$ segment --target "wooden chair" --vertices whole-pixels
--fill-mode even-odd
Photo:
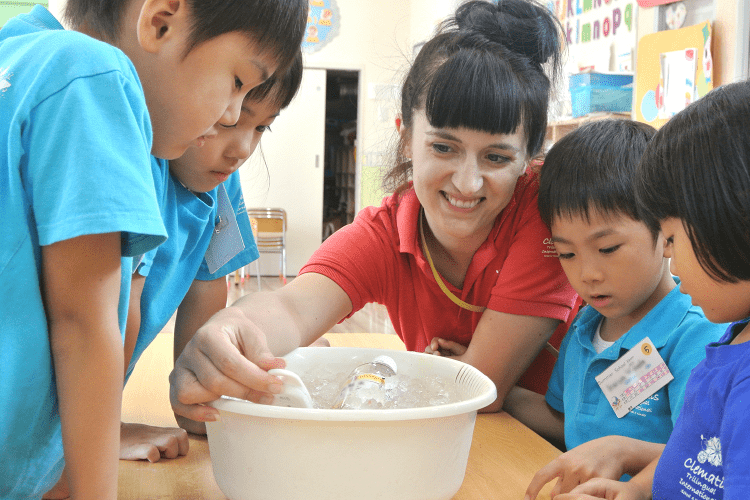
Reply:
[[[280,272],[279,276],[281,281],[286,285],[286,240],[287,220],[285,210],[280,208],[249,208],[247,211],[251,221],[255,220],[257,227],[257,233],[253,232],[256,237],[256,243],[260,254],[267,253],[278,253],[280,256]],[[256,262],[256,272],[259,277],[259,269]]]

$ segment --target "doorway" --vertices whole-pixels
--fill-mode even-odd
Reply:
[[[328,69],[326,77],[326,101],[323,211],[323,240],[345,225],[353,221],[355,215],[357,127],[359,80],[359,71]]]

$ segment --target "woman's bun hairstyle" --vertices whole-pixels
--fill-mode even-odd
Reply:
[[[526,0],[499,0],[496,4],[481,0],[470,0],[458,7],[454,17],[443,23],[442,30],[454,30],[477,33],[484,36],[487,40],[501,45],[512,51],[520,54],[541,66],[552,58],[553,67],[557,66],[559,62],[562,31],[556,18],[544,7],[534,2]]]

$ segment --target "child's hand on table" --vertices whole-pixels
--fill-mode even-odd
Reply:
[[[650,490],[645,492],[641,487],[630,482],[621,482],[608,479],[597,478],[589,481],[575,488],[569,493],[554,496],[554,500],[651,500]]]
[[[596,477],[617,480],[625,473],[622,462],[612,458],[619,456],[612,436],[605,436],[582,444],[557,457],[537,472],[527,489],[525,499],[534,500],[545,485],[557,477],[557,482],[551,491],[552,498],[559,494],[569,492],[578,485]]]
[[[164,428],[132,423],[121,423],[120,460],[147,460],[152,463],[159,461],[162,457],[171,459],[187,454],[189,447],[188,434],[183,428]]]

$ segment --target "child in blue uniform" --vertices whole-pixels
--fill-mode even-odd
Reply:
[[[558,477],[554,492],[567,491],[593,476],[617,478],[638,472],[657,456],[667,441],[682,404],[685,384],[691,371],[703,357],[703,346],[719,338],[725,327],[710,323],[699,308],[691,305],[689,296],[681,294],[664,255],[667,242],[656,224],[647,221],[637,212],[632,178],[654,128],[627,120],[602,120],[582,127],[560,139],[550,150],[541,169],[539,203],[541,218],[550,227],[552,240],[565,273],[578,294],[588,305],[577,317],[563,341],[545,397],[515,387],[507,411],[550,440],[564,443],[568,452],[538,472],[526,493],[533,499],[544,484]],[[631,392],[640,398],[629,400]]]
[[[171,174],[168,179],[168,198],[161,208],[170,237],[167,242],[147,254],[134,277],[131,311],[126,341],[127,379],[145,349],[156,337],[176,311],[175,334],[175,358],[198,328],[216,312],[226,306],[227,296],[226,275],[258,258],[258,252],[255,245],[240,186],[239,168],[252,153],[281,110],[287,107],[298,90],[302,76],[302,55],[298,53],[292,65],[285,74],[271,78],[248,93],[239,120],[234,127],[224,127],[201,148],[192,148],[180,158],[170,162]],[[122,431],[121,458],[158,460],[162,454],[169,457],[187,452],[187,438],[184,431],[123,423]],[[191,431],[205,434],[204,424],[177,417],[181,426]],[[217,214],[217,208],[228,201],[235,222],[224,225],[226,216]],[[230,249],[222,263],[212,246]],[[135,312],[132,307],[138,304],[141,310]],[[228,175],[228,179],[220,184],[223,175]],[[241,245],[232,248],[237,240]],[[135,322],[140,315],[140,326]],[[222,219],[217,227],[217,217]]]
[[[0,168],[0,212],[4,215],[0,253],[0,306],[2,310],[0,368],[0,498],[38,498],[59,479],[65,461],[74,498],[116,498],[124,333],[134,259],[164,241],[166,233],[160,212],[154,177],[167,174],[165,164],[152,161],[151,153],[165,159],[179,157],[191,144],[200,144],[216,132],[215,124],[235,124],[245,94],[293,56],[276,49],[278,41],[298,32],[288,29],[274,38],[280,27],[293,26],[302,35],[306,18],[305,2],[297,0],[299,17],[293,22],[286,2],[202,1],[198,7],[182,0],[133,0],[129,2],[68,1],[69,16],[75,31],[67,31],[43,6],[10,20],[0,32],[0,136],[4,145]],[[257,23],[272,36],[253,40],[258,3],[278,9],[275,24],[264,18]]]
[[[592,480],[555,499],[580,499],[601,498],[666,500],[696,498],[707,500],[745,500],[750,493],[750,353],[750,225],[750,83],[742,82],[719,87],[676,115],[657,133],[645,154],[637,176],[637,199],[649,219],[660,222],[663,234],[669,242],[668,253],[671,257],[671,270],[681,278],[681,289],[703,308],[708,319],[714,322],[734,321],[720,340],[705,347],[706,356],[693,371],[685,389],[684,405],[668,442],[660,457],[627,483],[601,479]]]

